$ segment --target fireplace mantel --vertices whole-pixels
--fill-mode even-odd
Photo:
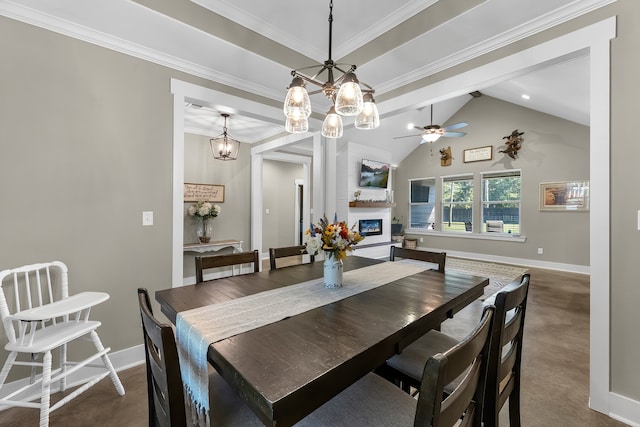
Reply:
[[[391,202],[377,201],[349,201],[349,208],[391,208],[396,206],[396,204]]]

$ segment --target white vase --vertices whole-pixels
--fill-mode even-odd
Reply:
[[[324,271],[323,280],[325,287],[330,288],[338,288],[342,287],[343,281],[343,261],[338,259],[327,254],[327,256],[324,262]]]

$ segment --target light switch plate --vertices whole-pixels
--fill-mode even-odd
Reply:
[[[145,226],[152,226],[153,224],[153,211],[144,211],[142,214],[142,225]]]

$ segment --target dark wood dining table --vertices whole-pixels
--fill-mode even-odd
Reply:
[[[482,295],[489,278],[456,273],[426,270],[330,304],[210,344],[207,356],[209,362],[243,398],[266,425],[289,426],[300,420],[421,336]],[[262,272],[219,279],[192,285],[157,291],[155,295],[163,313],[175,324],[176,313],[322,277],[324,263],[316,262]],[[350,271],[384,261],[349,255],[344,262],[344,271]]]

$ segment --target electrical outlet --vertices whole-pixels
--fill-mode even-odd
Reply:
[[[539,255],[542,255],[544,253],[543,248],[538,248],[537,252],[538,252]]]
[[[424,240],[421,236],[419,240],[421,243],[424,242]]]

